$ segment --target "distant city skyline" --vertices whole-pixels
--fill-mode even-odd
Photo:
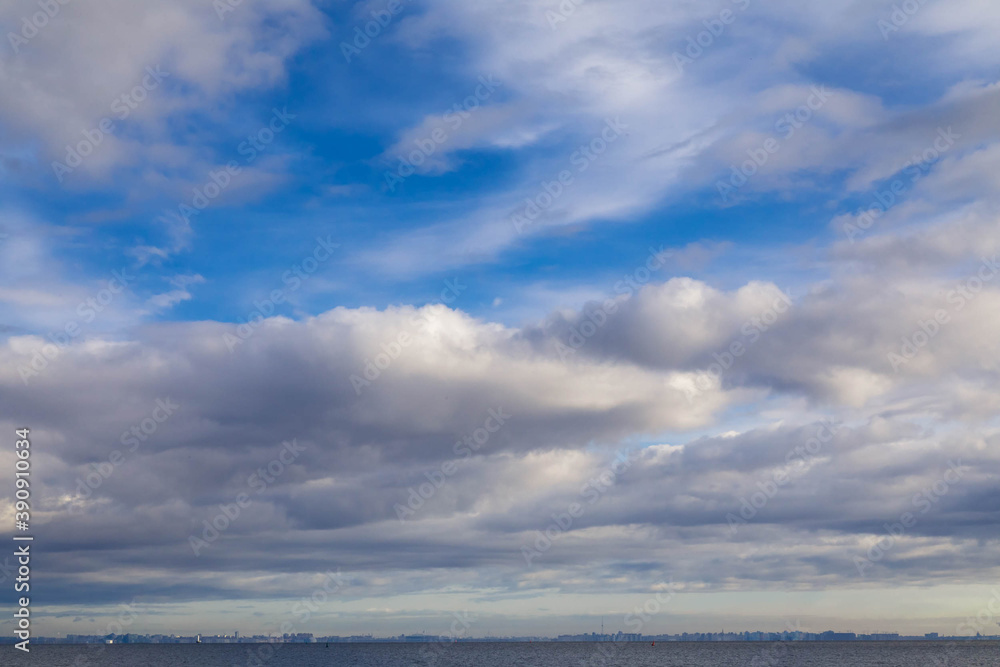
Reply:
[[[673,642],[682,641],[709,642],[722,641],[772,642],[789,641],[895,641],[1000,640],[1000,634],[950,635],[931,632],[920,635],[904,635],[888,632],[866,634],[828,630],[814,632],[801,630],[789,631],[745,630],[733,632],[660,633],[656,634],[628,633],[620,631],[612,633],[582,633],[553,636],[539,635],[507,636],[460,636],[413,633],[394,636],[362,635],[317,635],[313,633],[297,633],[278,635],[194,635],[160,634],[148,635],[135,633],[100,635],[85,635],[71,634],[64,637],[36,637],[39,643],[265,643],[271,642],[288,643],[347,642],[352,643],[443,642],[529,641],[626,642],[655,641]]]
[[[238,611],[221,607],[203,612],[210,620],[196,624],[189,622],[171,626],[169,619],[148,611],[157,609],[157,605],[136,603],[130,607],[120,606],[118,614],[103,619],[93,618],[90,630],[79,629],[84,619],[78,616],[69,627],[78,629],[58,634],[126,634],[118,629],[138,634],[219,635],[233,634],[236,625],[242,635],[280,635],[283,624],[289,630],[317,635],[370,635],[381,637],[422,634],[441,636],[458,628],[460,637],[511,636],[555,637],[562,634],[600,633],[602,622],[608,633],[640,631],[644,634],[718,633],[735,628],[772,632],[782,628],[814,632],[829,631],[862,634],[896,633],[907,636],[922,636],[933,631],[943,636],[973,636],[977,633],[990,636],[1000,633],[1000,625],[992,616],[991,608],[1000,608],[1000,587],[992,588],[992,595],[982,599],[980,611],[960,616],[934,619],[894,617],[892,612],[903,609],[897,603],[906,601],[903,592],[924,603],[931,599],[926,590],[901,591],[892,600],[876,590],[872,592],[870,617],[865,619],[841,619],[813,614],[745,616],[707,612],[686,615],[678,609],[703,604],[701,596],[677,594],[658,607],[649,603],[656,596],[635,596],[629,611],[587,615],[550,613],[533,617],[520,617],[490,612],[492,605],[468,606],[459,610],[425,611],[417,621],[409,615],[395,619],[385,613],[374,615],[361,607],[369,601],[336,601],[317,606],[303,623],[303,613],[309,609],[291,600],[279,606],[285,611],[271,616],[258,611],[247,612],[239,623],[226,622],[219,617],[238,618]]]

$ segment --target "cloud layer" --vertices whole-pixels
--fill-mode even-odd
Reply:
[[[615,614],[665,580],[679,584],[694,618],[783,617],[775,593],[801,613],[848,621],[883,597],[935,600],[900,623],[975,614],[977,585],[997,576],[1000,265],[997,9],[979,0],[961,0],[900,15],[892,2],[650,2],[409,2],[385,22],[384,5],[277,0],[217,9],[207,2],[67,4],[39,20],[37,2],[15,2],[0,9],[5,42],[0,69],[0,424],[32,428],[40,604],[57,632],[95,628],[76,614],[139,597],[166,628],[208,621],[238,600],[247,628],[314,588],[328,569],[346,573],[334,620],[414,632],[412,624],[461,605],[501,609],[521,631],[539,630],[539,619],[579,619],[588,602]],[[380,15],[383,23],[349,59],[343,48]],[[0,447],[0,466],[13,466],[13,453]]]

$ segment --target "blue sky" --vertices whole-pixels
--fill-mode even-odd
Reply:
[[[188,630],[232,608],[220,629],[262,630],[336,565],[351,583],[309,623],[316,633],[411,632],[461,607],[492,615],[493,633],[584,629],[580,606],[614,617],[670,579],[681,586],[678,608],[652,622],[649,632],[737,626],[777,628],[796,617],[817,628],[948,632],[988,602],[998,496],[989,478],[997,472],[997,197],[997,10],[980,0],[915,5],[909,15],[889,2],[543,2],[271,2],[234,5],[194,2],[67,4],[42,22],[35,2],[13,2],[0,11],[5,43],[0,53],[0,316],[2,423],[32,425],[41,466],[35,522],[52,545],[38,566],[59,573],[41,599],[46,633],[98,632],[113,605],[135,597],[148,609],[143,628]],[[535,566],[520,559],[526,545],[625,447],[637,459]],[[202,555],[191,540],[291,438],[307,448]],[[499,407],[515,415],[405,522],[397,508]],[[167,396],[182,406],[96,488],[78,485]],[[876,547],[890,524],[959,459],[963,473],[883,557]],[[792,479],[739,531],[725,518],[788,464]],[[792,465],[787,457],[825,421],[841,425],[821,452]],[[889,591],[914,605],[860,615]]]

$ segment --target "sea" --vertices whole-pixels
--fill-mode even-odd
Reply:
[[[414,644],[409,643],[225,644],[34,645],[27,654],[9,645],[0,647],[0,665],[50,667],[380,667],[703,667],[1000,667],[1000,641],[921,641],[865,642],[708,642],[607,643],[545,642],[529,643],[487,642]]]

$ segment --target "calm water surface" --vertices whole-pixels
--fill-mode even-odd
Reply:
[[[1000,642],[844,642],[758,643],[659,643],[654,647],[646,643],[479,643],[457,644],[331,644],[239,645],[35,645],[27,655],[10,646],[1,646],[0,665],[32,665],[36,667],[229,667],[318,667],[322,666],[393,667],[419,666],[532,667],[653,667],[1000,667]]]

